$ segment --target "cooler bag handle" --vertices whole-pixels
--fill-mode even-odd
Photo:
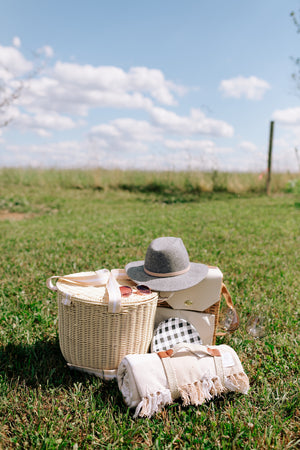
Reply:
[[[65,276],[53,276],[47,279],[46,284],[49,289],[53,291],[57,291],[57,286],[53,283],[52,279],[59,279],[73,285],[82,286],[91,286],[95,287],[106,286],[108,293],[109,298],[108,307],[108,313],[119,313],[121,310],[121,293],[116,278],[127,278],[125,270],[121,269],[113,269],[110,271],[107,269],[102,269],[97,271],[96,271],[91,275]]]
[[[226,303],[228,307],[232,312],[233,316],[232,321],[228,329],[229,332],[232,332],[238,329],[240,321],[236,310],[233,304],[232,298],[225,284],[223,283],[222,282],[221,294],[225,299]],[[220,336],[224,335],[227,333],[221,332],[219,332],[215,335]]]

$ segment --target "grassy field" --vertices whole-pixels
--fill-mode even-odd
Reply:
[[[95,171],[83,172],[1,170],[0,175],[0,269],[0,449],[54,449],[123,448],[286,449],[299,448],[299,246],[300,212],[299,183],[289,175],[274,176],[271,197],[264,196],[264,184],[256,175],[222,174],[156,174]],[[218,338],[218,343],[226,343],[236,350],[250,379],[251,388],[247,396],[230,393],[196,408],[175,403],[151,419],[134,419],[124,404],[115,382],[105,382],[95,377],[69,371],[59,349],[57,323],[57,307],[55,294],[47,290],[45,282],[52,275],[106,268],[124,267],[127,262],[144,258],[145,251],[152,239],[165,235],[180,236],[183,240],[193,261],[216,265],[221,269],[241,319],[240,328],[233,334]],[[255,312],[267,316],[267,331],[265,337],[256,340],[246,332],[247,319]]]

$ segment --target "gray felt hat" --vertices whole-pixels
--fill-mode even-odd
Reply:
[[[181,238],[171,237],[161,237],[152,241],[147,250],[145,260],[132,262],[126,265],[125,269],[128,277],[138,284],[144,284],[154,291],[158,291],[171,292],[189,288],[197,284],[205,278],[208,272],[208,266],[203,264],[190,262],[188,253]]]

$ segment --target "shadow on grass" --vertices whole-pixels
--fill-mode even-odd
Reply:
[[[58,340],[45,340],[39,341],[32,345],[20,344],[21,345],[9,344],[5,347],[0,347],[0,384],[4,382],[11,390],[18,386],[34,389],[40,388],[47,392],[53,388],[67,388],[68,391],[77,392],[77,389],[82,390],[82,396],[93,394],[95,400],[96,408],[102,410],[108,407],[123,415],[129,410],[123,401],[122,395],[119,390],[116,380],[105,381],[94,376],[75,370],[70,370],[65,361],[61,353]],[[26,395],[26,389],[23,394]]]
[[[227,188],[223,187],[216,189],[212,192],[203,191],[199,186],[186,186],[182,188],[172,184],[166,184],[159,182],[150,182],[152,183],[140,184],[128,184],[124,183],[117,186],[118,189],[134,193],[146,194],[150,196],[152,199],[154,194],[156,200],[160,201],[167,204],[180,203],[194,203],[218,198],[235,198],[240,196],[240,194],[228,192]]]
[[[118,388],[116,380],[106,381],[100,380],[100,384],[94,376],[75,370],[70,370],[67,365],[60,351],[58,340],[50,340],[38,341],[33,345],[21,344],[17,345],[13,344],[9,344],[5,347],[0,347],[0,375],[9,385],[12,389],[15,385],[24,385],[30,388],[36,388],[40,387],[46,390],[49,388],[64,387],[74,389],[75,383],[84,386],[90,383],[94,385],[93,392],[96,408],[101,411],[108,406],[118,414],[127,415],[131,418],[134,413],[134,409],[129,410],[125,404],[121,393]],[[194,414],[197,409],[194,405],[184,406],[179,398],[173,405],[166,405],[161,412],[154,415],[152,419],[159,424],[166,414],[179,414],[183,410],[190,414]],[[214,398],[213,403],[216,408],[223,410],[228,407],[228,402],[232,404],[240,397],[233,393],[227,393],[226,395]],[[198,408],[209,410],[211,402],[210,400]]]
[[[71,371],[68,367],[60,351],[58,339],[54,340],[48,340],[38,341],[33,344],[9,344],[4,347],[0,347],[0,374],[11,381],[14,385],[15,382],[24,382],[27,386],[34,387],[42,386],[40,387],[50,386],[55,387],[63,385],[68,386],[73,385],[76,381],[80,382],[86,378],[86,374],[75,370]]]

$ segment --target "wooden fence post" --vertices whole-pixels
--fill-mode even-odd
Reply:
[[[266,185],[266,192],[268,196],[270,193],[271,173],[272,154],[273,142],[273,135],[274,125],[274,121],[271,121],[270,124],[269,146],[268,155],[268,167]]]

